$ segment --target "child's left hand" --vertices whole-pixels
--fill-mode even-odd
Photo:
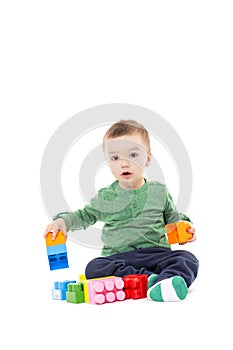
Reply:
[[[190,228],[187,229],[188,232],[192,234],[192,236],[188,241],[183,243],[178,243],[181,245],[182,245],[193,242],[196,240],[195,228],[190,222],[189,225],[190,223]]]

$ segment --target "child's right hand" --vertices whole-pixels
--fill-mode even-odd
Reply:
[[[67,237],[66,227],[65,220],[61,218],[59,218],[48,224],[44,233],[44,237],[46,238],[48,234],[52,232],[52,240],[56,240],[55,239],[59,230],[60,231],[65,235],[63,236]]]

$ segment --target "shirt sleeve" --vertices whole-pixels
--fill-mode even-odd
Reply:
[[[184,215],[186,214],[179,213],[173,201],[172,197],[166,187],[166,196],[164,212],[164,218],[165,224],[167,224],[175,222],[182,220],[191,222],[191,221],[188,216]]]
[[[85,229],[89,226],[95,224],[99,219],[99,211],[94,208],[90,205],[86,205],[83,209],[74,211],[72,212],[63,212],[58,214],[53,217],[53,220],[56,220],[58,218],[63,218],[66,224],[66,228],[68,232],[70,230],[72,231],[76,230]]]

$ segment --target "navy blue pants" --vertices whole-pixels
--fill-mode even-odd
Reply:
[[[151,248],[141,248],[126,252],[116,254],[105,257],[99,257],[92,260],[87,264],[85,273],[87,279],[109,276],[113,275],[121,277],[131,274],[147,274],[148,276],[154,273],[158,275],[156,282],[175,276],[179,276],[183,277],[188,287],[190,286],[195,279],[197,275],[199,264],[198,260],[191,252],[183,250],[172,250],[165,248],[159,248],[153,247]]]

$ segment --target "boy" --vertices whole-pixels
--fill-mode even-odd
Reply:
[[[52,231],[54,239],[60,229],[66,237],[68,230],[85,229],[99,220],[105,223],[102,232],[103,247],[101,257],[95,258],[87,264],[85,273],[87,278],[95,278],[113,275],[122,277],[131,274],[148,274],[148,290],[147,295],[150,300],[157,301],[177,301],[185,299],[188,293],[188,289],[197,275],[199,263],[193,254],[184,250],[171,250],[166,238],[165,229],[166,224],[182,220],[190,221],[187,216],[178,212],[165,185],[154,181],[147,181],[143,175],[144,168],[150,165],[151,157],[150,141],[148,131],[138,122],[131,120],[121,120],[110,127],[103,138],[103,149],[106,160],[113,175],[117,179],[110,186],[100,189],[95,197],[83,209],[72,212],[66,212],[55,215],[53,222],[48,225],[45,232],[45,236]],[[196,241],[195,228],[191,225],[189,231],[192,235],[190,242]]]

